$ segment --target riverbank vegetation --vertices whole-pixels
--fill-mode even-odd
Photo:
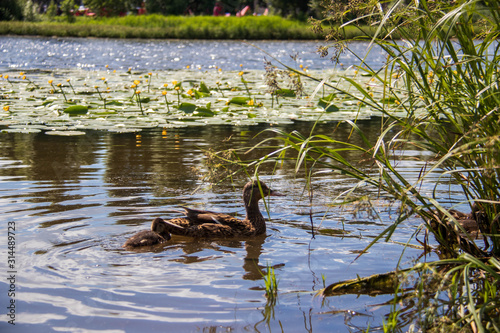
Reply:
[[[323,38],[322,34],[313,32],[305,22],[286,19],[276,16],[217,17],[209,16],[165,16],[155,15],[100,18],[79,17],[70,23],[61,18],[54,21],[26,22],[16,21],[0,21],[0,35],[26,35],[72,37],[98,37],[121,38],[167,38],[190,39],[290,39],[316,39]]]
[[[380,196],[392,198],[398,205],[398,215],[379,236],[374,239],[361,255],[377,242],[387,241],[410,216],[422,216],[422,230],[416,228],[413,241],[420,241],[425,250],[437,253],[442,260],[430,263],[420,262],[390,282],[395,292],[392,308],[383,331],[420,331],[483,332],[500,331],[500,145],[500,88],[498,84],[500,73],[500,45],[497,41],[500,29],[500,9],[496,1],[475,1],[439,2],[422,0],[417,2],[396,1],[392,7],[384,11],[377,3],[361,4],[357,1],[349,1],[350,8],[357,11],[356,16],[372,20],[378,29],[372,43],[387,51],[387,61],[381,69],[362,64],[358,69],[358,77],[340,77],[349,87],[332,85],[324,79],[316,90],[329,89],[333,96],[347,96],[383,114],[379,138],[374,141],[369,141],[354,121],[348,121],[353,130],[351,136],[361,137],[363,144],[335,140],[329,136],[273,130],[282,144],[271,153],[256,161],[248,161],[247,167],[258,167],[260,163],[281,163],[285,160],[295,159],[297,172],[303,172],[313,186],[316,173],[324,174],[325,170],[332,170],[359,180],[358,185],[332,198],[332,204],[366,202],[367,197],[357,198],[357,188],[373,187]],[[321,49],[324,56],[329,56],[335,61],[341,52],[350,52],[349,44],[340,37],[342,29],[357,24],[356,20],[346,19],[347,7],[339,2],[323,1],[325,10],[336,22],[344,20],[344,24],[327,32],[327,44]],[[415,158],[404,154],[408,148],[426,151],[426,160],[412,162],[423,167],[410,178],[399,170],[398,166]],[[452,200],[436,196],[436,189],[450,181],[462,188],[461,196]],[[358,151],[366,157],[360,161],[353,161],[343,158],[345,151]],[[323,30],[324,20],[314,22],[317,30]],[[415,279],[412,288],[408,288],[409,274]],[[439,179],[431,178],[431,173],[441,171]],[[325,288],[326,295],[331,295],[335,287]],[[404,41],[394,39],[394,33],[400,34]],[[359,78],[370,78],[369,84],[362,83]],[[382,92],[382,96],[373,93],[374,89]],[[479,32],[481,39],[473,39]],[[478,24],[484,27],[477,32]],[[435,240],[428,240],[430,234]]]

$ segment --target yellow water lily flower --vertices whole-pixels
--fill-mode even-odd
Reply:
[[[135,80],[133,81],[136,86],[140,84],[140,81],[139,80]]]
[[[4,106],[3,109],[3,110],[8,112],[10,110],[10,106],[6,105],[8,106]]]
[[[178,82],[174,80],[173,82],[172,80],[172,83],[173,85],[177,85]]]
[[[162,95],[164,96],[167,95],[167,91],[162,91]]]
[[[52,85],[53,84],[53,80],[48,80],[48,83]]]

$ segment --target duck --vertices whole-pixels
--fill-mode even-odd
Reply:
[[[167,231],[172,234],[197,238],[219,238],[242,237],[248,237],[260,235],[266,233],[266,225],[265,220],[260,211],[259,206],[259,202],[263,197],[270,196],[282,196],[282,194],[269,188],[265,183],[257,180],[252,180],[245,185],[243,189],[243,199],[246,211],[246,217],[242,220],[230,215],[221,213],[193,209],[185,207],[181,207],[184,211],[185,218],[176,218],[165,221]]]
[[[150,230],[144,230],[137,233],[131,237],[126,241],[122,247],[127,248],[134,248],[144,246],[150,246],[166,242],[171,239],[171,235],[167,230],[166,225],[164,220],[160,218],[156,218],[152,221]]]
[[[462,227],[465,232],[474,238],[478,238],[480,235],[479,225],[474,216],[473,212],[469,214],[453,209],[449,209],[448,212],[458,224]],[[442,211],[438,211],[434,217],[429,220],[431,227],[436,230],[439,226],[440,223],[448,226],[449,227],[453,227],[453,222],[448,219]]]

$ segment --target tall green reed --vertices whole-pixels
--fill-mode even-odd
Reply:
[[[425,317],[429,322],[418,322],[425,329],[439,329],[487,331],[500,329],[498,321],[500,299],[498,294],[494,295],[500,284],[498,261],[500,254],[500,92],[499,84],[500,64],[500,44],[498,40],[500,28],[500,8],[497,1],[468,0],[449,2],[399,0],[391,3],[349,1],[345,11],[338,10],[339,2],[325,1],[327,13],[348,13],[356,10],[359,18],[373,22],[377,29],[365,57],[354,54],[360,60],[359,75],[370,76],[372,84],[378,86],[377,91],[362,83],[357,78],[341,77],[350,84],[348,90],[329,85],[324,80],[309,77],[322,85],[355,99],[382,115],[380,133],[377,140],[371,142],[354,121],[347,121],[352,128],[352,135],[360,136],[362,144],[336,140],[326,135],[316,135],[313,131],[306,136],[296,131],[288,133],[272,128],[281,143],[274,151],[251,164],[295,160],[297,172],[304,172],[308,179],[314,178],[315,171],[324,168],[332,169],[359,181],[357,185],[334,198],[346,202],[355,195],[357,187],[370,185],[400,202],[399,214],[395,220],[367,246],[366,250],[381,240],[389,240],[401,222],[416,214],[422,217],[426,227],[434,235],[440,246],[439,253],[452,258],[438,261],[435,265],[448,264],[441,270],[432,270],[428,273],[434,278],[440,277],[441,284],[426,285],[427,290],[417,298],[423,305],[417,309],[420,315],[431,310]],[[461,187],[464,199],[460,204],[469,204],[471,211],[469,218],[475,220],[482,234],[482,242],[468,234],[450,209],[437,194],[436,188],[450,178]],[[407,149],[425,150],[430,158],[415,178],[407,179],[397,166],[404,157],[400,153]],[[349,44],[344,40],[337,39],[343,29],[354,26],[362,31],[356,18],[334,27],[328,34],[329,45],[319,48],[324,57],[333,50],[332,60],[338,60],[342,52],[350,52]],[[383,68],[372,68],[366,60],[375,44],[387,53],[387,58]],[[345,158],[344,151],[356,151],[364,157],[361,162]],[[421,184],[434,185],[434,190],[429,194],[421,189]],[[434,299],[438,305],[430,308],[425,305]],[[440,300],[443,293],[448,293],[447,303]],[[422,272],[417,264],[412,271]],[[435,173],[440,173],[439,180],[435,181]]]

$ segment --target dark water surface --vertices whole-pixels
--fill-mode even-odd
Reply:
[[[294,175],[293,164],[286,164],[272,175],[273,165],[261,170],[262,177],[273,188],[286,195],[269,200],[270,216],[267,235],[256,239],[201,241],[177,237],[165,245],[133,253],[120,247],[135,232],[149,228],[150,221],[158,215],[166,218],[180,216],[173,212],[179,205],[242,214],[241,187],[247,180],[243,176],[235,178],[234,186],[227,181],[211,188],[200,181],[200,175],[206,170],[204,149],[214,149],[246,147],[256,142],[252,137],[267,127],[214,127],[186,128],[168,132],[159,129],[137,134],[111,134],[90,131],[85,137],[60,138],[43,134],[2,134],[0,142],[0,202],[3,218],[0,233],[5,239],[8,221],[16,225],[16,326],[14,330],[2,319],[0,326],[17,332],[35,331],[158,332],[265,332],[276,331],[295,332],[339,332],[379,326],[388,308],[371,306],[389,300],[390,296],[369,297],[353,295],[323,299],[314,297],[315,292],[323,287],[323,275],[327,283],[389,271],[395,268],[404,247],[393,243],[380,243],[354,262],[360,251],[380,232],[394,221],[397,207],[382,199],[374,202],[382,220],[374,220],[367,210],[346,207],[342,209],[329,207],[334,197],[354,184],[343,176],[327,172],[314,176],[314,199],[311,204],[304,190],[305,183],[302,173]],[[279,285],[279,296],[275,305],[269,304],[264,296],[262,275],[267,265],[274,266]],[[421,221],[413,220],[398,230],[393,240],[406,242]],[[334,124],[323,124],[317,131],[340,138],[348,136],[347,127],[342,127],[333,134]],[[408,265],[422,253],[408,248],[402,258],[403,265]],[[421,166],[410,160],[401,164],[411,178]],[[298,123],[282,129],[308,133],[312,124]],[[361,124],[365,134],[373,136],[379,127],[373,122]],[[311,218],[318,231],[314,239],[310,230]],[[6,281],[2,279],[2,299],[5,300]],[[257,157],[267,151],[261,149],[249,157]]]

